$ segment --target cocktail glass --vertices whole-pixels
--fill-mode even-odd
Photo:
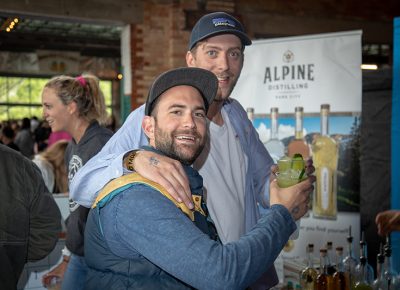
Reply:
[[[305,163],[302,157],[298,156],[299,157],[292,158],[285,156],[278,160],[277,165],[278,163],[278,170],[279,170],[276,174],[278,185],[279,187],[284,188],[292,186],[306,179],[307,177],[305,173]],[[300,225],[300,220],[296,221],[297,230],[290,236],[289,240],[294,240],[298,238]]]
[[[279,187],[284,188],[289,187],[298,183],[302,181],[307,178],[305,174],[305,164],[303,159],[296,159],[285,156],[278,160],[278,166],[279,170],[276,174]]]

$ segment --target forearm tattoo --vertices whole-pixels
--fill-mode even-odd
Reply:
[[[155,157],[150,157],[149,160],[150,165],[157,166],[159,162],[159,160]]]

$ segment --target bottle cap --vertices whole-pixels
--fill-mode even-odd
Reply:
[[[321,104],[321,109],[328,109],[329,110],[330,109],[330,105],[328,104]]]

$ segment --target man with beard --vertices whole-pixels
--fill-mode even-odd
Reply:
[[[147,98],[145,116],[142,122],[142,128],[149,140],[149,146],[142,147],[143,151],[156,153],[160,156],[167,156],[178,161],[188,177],[194,206],[194,211],[189,210],[184,203],[177,203],[162,186],[136,173],[129,173],[108,183],[99,194],[88,216],[85,235],[85,256],[89,271],[84,289],[191,289],[243,289],[251,284],[271,265],[290,235],[296,228],[295,221],[305,214],[307,208],[308,192],[307,188],[311,186],[310,180],[288,189],[280,189],[275,181],[271,183],[270,209],[247,235],[234,242],[223,245],[219,240],[203,199],[202,190],[202,179],[198,172],[190,166],[201,152],[207,140],[207,127],[206,114],[217,92],[219,82],[213,73],[199,68],[179,68],[160,75],[153,83]],[[147,162],[154,167],[159,162],[158,158],[150,158]]]
[[[218,92],[207,113],[210,137],[203,150],[192,166],[203,176],[209,211],[217,229],[219,237],[224,244],[235,241],[250,231],[260,217],[258,204],[268,205],[270,168],[273,162],[242,106],[230,96],[240,75],[243,66],[245,46],[250,45],[251,41],[245,32],[241,23],[229,14],[222,12],[215,12],[203,16],[195,25],[192,31],[185,61],[189,67],[197,67],[209,70],[218,78]],[[80,204],[90,208],[98,192],[108,181],[120,176],[127,170],[133,170],[161,185],[179,202],[183,201],[191,210],[194,206],[191,197],[188,178],[179,161],[148,151],[128,152],[147,144],[147,139],[141,128],[141,122],[145,109],[144,105],[130,114],[124,124],[103,148],[101,152],[88,162],[76,175],[70,186],[70,197]],[[271,267],[253,289],[268,289],[278,283],[276,272],[271,263]],[[157,158],[157,165],[148,161]]]

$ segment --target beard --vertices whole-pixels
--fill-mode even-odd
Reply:
[[[204,147],[206,139],[199,134],[196,130],[176,130],[169,133],[162,130],[157,126],[157,120],[154,133],[155,135],[155,147],[162,152],[167,156],[171,158],[179,161],[185,165],[191,165],[195,161],[202,151]],[[184,134],[185,134],[194,136],[196,141],[194,145],[177,144],[174,136]]]
[[[229,98],[237,83],[239,78],[239,76],[235,79],[234,79],[229,88],[225,88],[223,89],[220,87],[218,87],[218,91],[213,101],[216,102],[222,102],[228,99]],[[234,78],[232,74],[231,74],[228,76],[232,79]],[[217,77],[219,76],[217,75],[216,75]]]

